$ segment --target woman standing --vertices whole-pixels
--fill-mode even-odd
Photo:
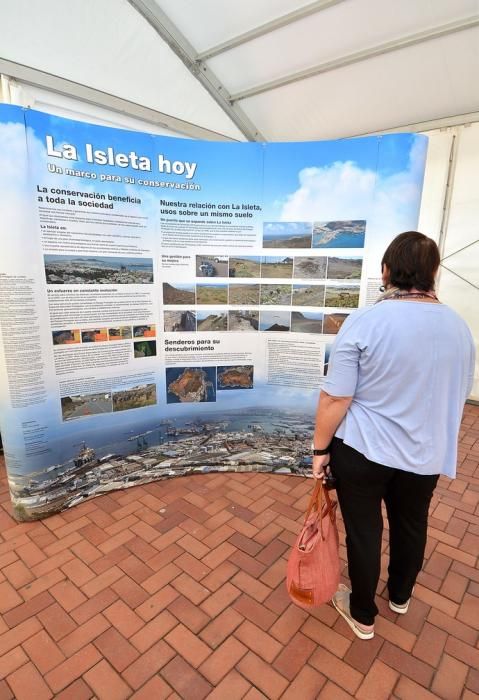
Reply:
[[[417,232],[407,232],[396,237],[386,250],[382,262],[383,283],[386,290],[376,305],[351,313],[339,332],[331,353],[329,369],[317,412],[314,440],[313,473],[316,478],[324,478],[328,465],[334,478],[345,526],[349,574],[352,591],[343,586],[333,597],[333,604],[358,637],[368,640],[374,636],[374,619],[378,611],[374,600],[380,572],[381,539],[383,526],[381,504],[385,503],[389,522],[390,554],[388,573],[389,607],[401,615],[407,612],[415,581],[423,562],[427,533],[428,509],[439,475],[455,476],[458,435],[464,404],[472,388],[475,349],[471,334],[465,322],[450,308],[440,303],[434,292],[434,281],[440,262],[439,251],[434,241]]]

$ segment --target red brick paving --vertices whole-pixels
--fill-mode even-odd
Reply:
[[[375,639],[365,643],[357,639],[332,607],[324,606],[308,613],[291,604],[283,586],[288,549],[299,528],[312,482],[294,478],[261,474],[212,474],[157,483],[109,494],[41,522],[20,524],[12,519],[3,462],[0,471],[0,699],[119,700],[227,699],[370,700],[470,699],[479,697],[479,571],[476,565],[479,545],[479,407],[466,406],[462,427],[457,481],[441,479],[432,503],[427,556],[408,615],[399,617],[389,610],[384,592],[387,545],[385,541]]]

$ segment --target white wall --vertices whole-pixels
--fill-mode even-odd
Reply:
[[[478,192],[479,172],[479,122],[470,125],[429,132],[429,147],[419,226],[420,231],[434,238],[441,245],[442,263],[438,281],[438,293],[440,300],[454,308],[467,322],[475,339],[477,355],[475,380],[471,398],[479,401],[479,196]],[[441,237],[441,223],[444,233]]]

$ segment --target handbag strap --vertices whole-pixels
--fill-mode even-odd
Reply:
[[[312,494],[310,500],[307,510],[304,522],[305,526],[312,512],[317,511],[320,516],[320,530],[322,539],[324,539],[322,527],[323,505],[323,496],[326,503],[326,509],[323,515],[329,515],[331,520],[333,520],[334,509],[337,502],[333,502],[329,494],[328,490],[324,488],[321,480],[317,480]]]

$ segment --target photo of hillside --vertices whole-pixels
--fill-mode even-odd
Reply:
[[[327,279],[350,279],[359,280],[361,276],[363,258],[359,257],[328,257]]]
[[[359,301],[359,295],[360,289],[358,285],[345,285],[341,286],[326,286],[325,303],[323,304],[327,307],[341,307],[354,308],[358,307]]]

